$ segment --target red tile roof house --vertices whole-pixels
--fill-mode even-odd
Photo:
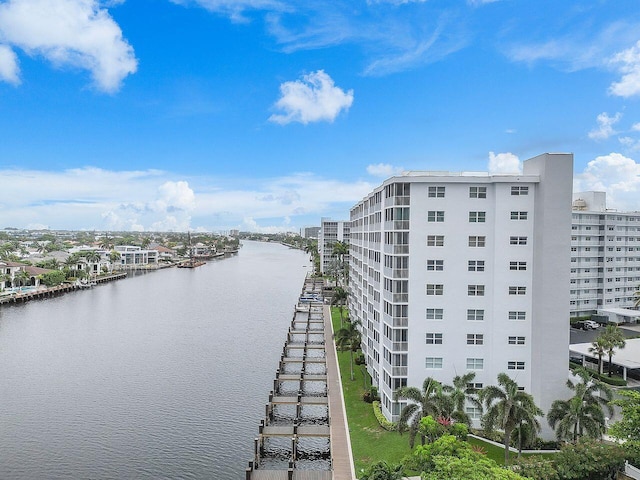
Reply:
[[[51,270],[22,264],[14,262],[0,260],[0,291],[16,286],[19,283],[24,286],[40,286],[40,280],[38,276],[53,271]],[[21,282],[16,282],[16,276],[18,276],[20,271],[25,271],[29,276],[28,281],[26,278]]]

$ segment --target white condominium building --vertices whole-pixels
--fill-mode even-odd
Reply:
[[[318,235],[318,248],[320,259],[320,263],[321,273],[326,273],[332,261],[336,259],[333,253],[335,243],[339,241],[348,243],[350,236],[350,221],[337,221],[323,217]]]
[[[621,212],[606,209],[606,192],[590,192],[573,193],[571,237],[570,308],[572,317],[588,316],[599,309],[632,307],[634,303],[634,294],[640,282],[640,212]]]
[[[390,178],[351,209],[350,317],[362,322],[363,344],[368,370],[380,390],[382,411],[389,420],[397,420],[403,404],[394,400],[394,390],[406,385],[420,387],[427,376],[450,385],[455,376],[475,371],[474,388],[495,383],[498,373],[505,372],[535,398],[538,405],[546,412],[554,400],[566,397],[569,333],[569,266],[573,154],[543,154],[524,162],[523,174],[495,175],[472,173],[413,172]],[[467,412],[476,420],[480,413],[469,406]]]

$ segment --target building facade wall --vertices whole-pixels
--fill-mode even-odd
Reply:
[[[573,195],[571,246],[570,310],[572,318],[589,316],[602,308],[628,308],[634,305],[634,293],[640,280],[640,212],[620,212],[606,209],[605,192],[580,192]]]
[[[526,161],[524,175],[431,175],[412,173],[387,180],[351,210],[350,315],[363,324],[363,346],[370,374],[379,387],[383,412],[390,419],[396,420],[403,404],[393,401],[393,392],[403,385],[421,386],[426,376],[450,384],[455,376],[475,371],[477,388],[494,382],[501,371],[509,374],[523,388],[534,395],[542,408],[548,409],[551,400],[563,397],[567,371],[555,367],[568,361],[568,310],[570,211],[573,156],[553,154]],[[479,413],[470,408],[469,413],[477,418]]]
[[[321,273],[325,274],[328,270],[332,261],[336,259],[333,253],[333,249],[336,242],[349,242],[350,236],[350,221],[337,221],[326,218],[322,218],[318,239],[318,248],[320,259],[320,263]]]

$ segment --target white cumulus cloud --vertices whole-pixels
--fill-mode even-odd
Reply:
[[[281,97],[274,106],[284,114],[275,114],[270,117],[270,121],[284,125],[293,122],[299,122],[305,124],[312,122],[323,121],[333,122],[342,110],[347,110],[351,107],[354,97],[353,90],[345,91],[336,86],[332,78],[322,70],[319,70],[303,76],[302,80],[284,82],[280,87]]]
[[[620,81],[612,83],[608,91],[613,95],[624,97],[630,97],[640,95],[640,40],[635,45],[614,55],[610,62],[622,75]]]
[[[367,173],[373,176],[385,178],[400,174],[404,171],[403,167],[394,166],[389,164],[379,163],[377,164],[371,164],[367,166]]]
[[[607,155],[600,156],[589,162],[583,172],[575,176],[574,185],[574,191],[607,191],[607,206],[623,210],[640,210],[640,165],[634,160],[619,153],[611,153]]]
[[[618,112],[613,116],[609,116],[605,111],[597,116],[598,127],[592,130],[588,134],[589,138],[596,140],[603,140],[608,138],[617,133],[612,127],[622,118],[622,114]]]
[[[89,71],[98,89],[107,92],[113,92],[118,90],[124,78],[137,70],[137,62],[133,49],[123,37],[121,29],[98,0],[9,0],[0,4],[0,40],[5,44],[22,50],[32,56],[42,56],[57,67],[74,67]]]
[[[189,186],[188,182],[184,181],[172,182],[174,181],[168,181],[158,188],[159,198],[156,205],[162,209],[173,208],[184,210],[189,210],[194,208],[195,204],[195,195],[193,190]]]
[[[6,45],[0,45],[0,80],[16,85],[20,83],[18,62],[16,54],[11,48]]]
[[[488,169],[490,174],[497,174],[518,173],[522,172],[522,164],[517,156],[509,152],[496,154],[493,152],[489,152],[489,156]]]

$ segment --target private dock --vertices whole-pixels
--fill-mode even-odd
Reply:
[[[355,479],[336,353],[333,346],[330,310],[322,301],[323,280],[307,278],[288,331],[271,391],[265,409],[265,418],[259,422],[258,437],[254,439],[254,455],[246,471],[246,480],[342,480]]]
[[[22,291],[0,296],[0,305],[11,304],[20,304],[29,301],[49,298],[61,295],[62,294],[84,289],[92,286],[92,284],[100,284],[125,278],[128,275],[124,272],[122,272],[92,279],[91,284],[67,283],[51,287]]]

